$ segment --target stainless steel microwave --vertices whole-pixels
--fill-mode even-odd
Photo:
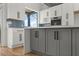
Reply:
[[[51,25],[61,25],[61,21],[62,17],[61,16],[59,17],[55,17],[51,18]]]

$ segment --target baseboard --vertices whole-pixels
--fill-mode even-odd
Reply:
[[[47,54],[37,51],[33,50],[30,52],[38,55],[41,56],[45,56]]]
[[[0,44],[0,47],[7,47],[7,45],[5,44]]]
[[[23,43],[21,44],[16,44],[8,46],[9,48],[13,48],[22,47],[24,46]]]
[[[24,54],[27,54],[31,52],[30,50],[26,50],[25,49]]]

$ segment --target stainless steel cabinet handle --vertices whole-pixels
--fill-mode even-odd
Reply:
[[[49,16],[48,13],[47,11],[47,16]]]
[[[19,41],[22,41],[22,34],[19,34]]]
[[[55,16],[57,16],[57,11],[55,9]]]
[[[37,31],[35,31],[35,38],[38,38],[39,36],[39,32]]]
[[[66,25],[68,25],[69,14],[67,12],[66,15]]]
[[[20,12],[18,10],[17,14],[17,18],[20,18]]]
[[[58,35],[58,31],[54,31],[54,40],[58,40],[59,39]]]
[[[59,39],[58,35],[58,31],[56,32],[57,34],[56,33],[57,38],[56,36],[57,40],[56,38],[57,41]]]
[[[56,40],[56,31],[54,31],[54,40]]]
[[[66,19],[70,18],[69,17],[69,14],[67,12],[66,14]]]

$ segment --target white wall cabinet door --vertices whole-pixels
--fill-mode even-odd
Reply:
[[[61,6],[62,8],[62,5],[58,5],[58,6],[53,7],[49,9],[49,15],[50,19],[51,17],[62,16],[61,11],[62,11]]]
[[[49,17],[52,18],[50,17],[55,17],[56,15],[56,7],[53,7],[49,8]]]
[[[13,43],[13,48],[21,46],[23,46],[24,42],[24,34],[23,30],[15,30],[14,28],[13,35],[13,41],[12,39]]]
[[[74,17],[73,8],[73,4],[65,3],[67,4],[62,4],[62,25],[74,25]]]
[[[50,23],[49,16],[49,9],[44,10],[40,11],[40,19],[39,23],[42,24],[46,23]]]
[[[24,20],[25,15],[25,11],[24,10],[20,10],[19,20]]]
[[[8,7],[7,10],[7,15],[8,13],[7,18],[10,18],[17,19],[17,15],[16,12],[17,14],[17,9],[18,7],[16,5],[12,4],[8,4],[7,7]]]
[[[24,34],[23,30],[17,30],[17,34],[18,44],[23,44],[24,42]]]
[[[13,30],[13,40],[12,38],[13,44],[12,44],[14,49],[14,46],[15,48],[18,43],[18,35],[16,34],[18,34],[16,30]]]
[[[74,9],[74,11],[79,11],[79,3],[73,3]]]
[[[21,7],[20,6],[19,4],[8,4],[7,7],[7,18],[18,19],[19,20],[23,20],[23,18],[25,14],[25,10]]]
[[[58,5],[57,7],[56,5],[57,15],[58,16],[62,16],[62,5]]]

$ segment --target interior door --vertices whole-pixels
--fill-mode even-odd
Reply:
[[[60,51],[59,50],[60,56],[71,56],[71,30],[69,29],[61,29],[58,34],[58,36],[59,34],[58,39],[60,43],[59,45],[60,47],[59,49]]]
[[[59,48],[59,40],[57,40],[56,36],[57,38],[56,34],[56,30],[51,29],[47,29],[46,32],[46,54],[49,55],[55,56],[59,55],[59,50],[58,52]]]

